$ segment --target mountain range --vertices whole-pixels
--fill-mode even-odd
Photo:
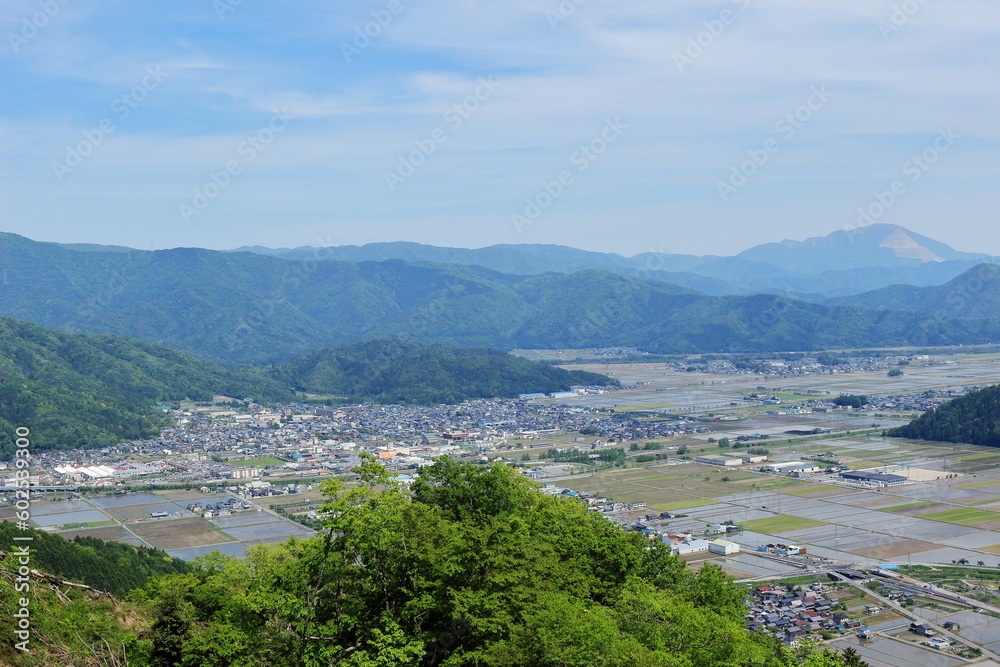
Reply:
[[[792,351],[836,348],[985,343],[1000,339],[1000,321],[979,303],[997,287],[982,281],[992,267],[977,269],[936,288],[932,301],[911,294],[908,303],[947,303],[937,313],[906,306],[882,293],[835,300],[823,296],[805,300],[767,293],[715,296],[645,276],[585,267],[573,273],[513,274],[473,265],[423,262],[289,259],[248,252],[225,252],[188,248],[148,251],[66,246],[0,234],[0,264],[3,268],[0,314],[67,331],[119,334],[169,346],[224,365],[278,363],[325,348],[379,337],[449,345],[495,348],[576,348],[626,345],[661,353]],[[950,263],[958,254],[928,240],[888,241],[867,228],[855,236],[870,256],[893,257],[898,270],[941,265],[926,253]],[[758,258],[807,256],[826,245],[842,256],[850,247],[843,231],[827,243],[807,243],[755,250]],[[980,297],[963,300],[955,295],[974,293]]]

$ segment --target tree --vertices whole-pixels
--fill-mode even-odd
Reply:
[[[844,363],[844,360],[842,356],[836,353],[829,352],[825,352],[817,355],[817,361],[820,365],[829,366],[836,366]]]
[[[856,409],[864,406],[868,404],[870,400],[868,396],[864,395],[842,394],[834,399],[834,404],[840,406],[848,406]]]
[[[180,586],[168,586],[159,591],[159,598],[156,610],[158,615],[151,628],[152,646],[151,656],[154,664],[169,667],[181,667],[184,663],[185,648],[191,641],[194,610],[193,605],[186,600]]]
[[[860,654],[852,647],[847,647],[842,654],[842,664],[846,667],[869,667],[868,663],[862,660]]]

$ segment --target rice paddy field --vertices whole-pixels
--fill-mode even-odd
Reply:
[[[725,538],[740,544],[744,552],[719,561],[735,576],[764,576],[777,567],[754,554],[758,546],[775,542],[805,546],[810,557],[821,563],[877,564],[881,563],[946,564],[963,559],[993,567],[1000,567],[1000,450],[963,444],[938,443],[881,437],[881,429],[903,421],[867,414],[765,415],[758,409],[757,414],[744,410],[741,421],[709,424],[712,433],[665,442],[666,446],[688,445],[691,455],[684,460],[673,451],[670,459],[633,467],[565,475],[544,480],[618,502],[645,501],[651,510],[671,512],[676,517],[656,526],[661,530],[702,534],[709,525],[730,521],[743,528]],[[656,364],[611,366],[601,364],[574,366],[591,370],[610,370],[625,383],[646,382],[640,389],[575,399],[581,404],[630,410],[670,406],[679,411],[724,408],[762,386],[790,397],[852,393],[874,395],[993,384],[1000,380],[1000,358],[995,355],[956,355],[957,364],[909,368],[904,378],[887,378],[881,372],[777,378],[676,373]],[[753,445],[767,447],[772,461],[801,461],[812,457],[835,458],[852,469],[888,472],[909,478],[907,484],[883,489],[860,488],[823,473],[799,479],[757,471],[752,465],[727,468],[696,463],[693,457],[707,453],[738,454],[732,450],[720,450],[706,439],[767,432],[772,437]],[[813,438],[786,434],[791,430],[806,430],[819,427],[831,432]]]
[[[805,455],[825,453],[856,460],[855,468],[884,471],[906,476],[910,470],[919,470],[915,479],[929,479],[878,490],[849,486],[832,475],[818,474],[805,481],[757,471],[748,466],[730,469],[676,460],[635,467],[559,477],[555,484],[621,502],[645,501],[650,509],[680,515],[660,527],[668,531],[702,534],[709,525],[733,521],[743,529],[726,537],[752,552],[761,544],[780,542],[805,546],[812,557],[843,563],[948,563],[961,559],[1000,567],[1000,469],[966,468],[969,462],[993,460],[993,451],[969,445],[947,445],[863,435],[792,444],[768,443],[771,459],[781,461],[800,460]],[[746,563],[729,562],[727,568],[736,575],[752,571]]]
[[[32,520],[34,524],[67,538],[86,536],[129,544],[159,548],[174,556],[189,560],[217,549],[225,554],[242,555],[248,545],[311,535],[311,530],[262,508],[206,519],[188,512],[184,506],[193,502],[216,503],[229,497],[189,490],[83,498],[67,501],[36,501],[32,503]],[[0,520],[13,516],[13,508],[0,508]],[[152,512],[168,512],[165,518],[150,518]],[[277,496],[302,502],[302,496]]]

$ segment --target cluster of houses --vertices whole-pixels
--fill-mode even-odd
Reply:
[[[791,590],[781,586],[761,586],[753,590],[750,611],[746,616],[749,630],[770,632],[778,638],[788,642],[807,635],[825,630],[839,630],[863,627],[862,621],[849,618],[846,614],[833,612],[838,600],[825,598],[822,593],[824,587],[820,584],[813,584],[806,590]]]
[[[254,507],[251,503],[233,498],[229,498],[215,503],[193,503],[186,506],[186,509],[195,514],[208,518],[222,516],[228,516],[236,512],[249,510]]]
[[[296,494],[300,492],[300,486],[296,484],[275,485],[270,482],[256,480],[246,483],[235,488],[236,489],[228,488],[225,490],[247,498],[264,498],[276,496]],[[312,488],[312,485],[307,485],[306,489]]]
[[[837,374],[885,370],[899,365],[901,361],[921,362],[925,365],[936,365],[946,363],[954,363],[931,358],[926,355],[891,355],[889,356],[861,356],[843,357],[834,364],[827,363],[821,364],[816,357],[802,357],[795,359],[736,359],[736,364],[729,360],[687,360],[667,364],[666,367],[676,372],[706,372],[716,374],[751,375],[767,375],[784,377],[811,374]]]

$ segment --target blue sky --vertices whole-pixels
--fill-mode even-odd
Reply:
[[[731,255],[757,243],[817,236],[859,225],[859,208],[873,221],[896,223],[959,248],[1000,254],[996,212],[1000,209],[1000,4],[985,1],[763,0],[606,2],[599,0],[382,0],[340,3],[179,0],[163,3],[6,0],[0,9],[1,230],[50,241],[116,244],[141,248],[336,245],[399,240],[467,247],[504,243],[555,243],[628,255],[649,251]]]

